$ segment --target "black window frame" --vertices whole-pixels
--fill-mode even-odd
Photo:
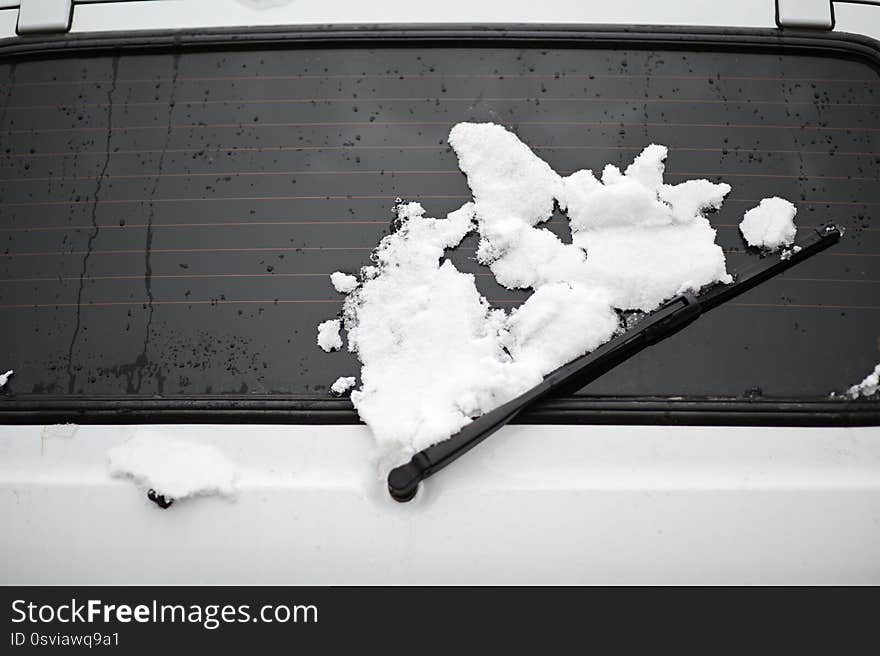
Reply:
[[[859,60],[880,72],[880,42],[862,35],[789,29],[759,29],[543,25],[435,25],[329,26],[212,29],[180,31],[113,32],[51,36],[14,37],[0,43],[0,62],[65,57],[80,55],[115,55],[196,51],[341,46],[506,46],[546,44],[553,47],[694,50],[834,55]],[[0,424],[80,423],[221,423],[358,424],[360,420],[349,399],[273,395],[240,397],[199,395],[184,397],[144,398],[47,396],[39,400],[4,399],[0,404]],[[729,399],[619,398],[562,397],[542,400],[516,418],[515,424],[603,424],[813,426],[880,426],[880,402],[836,399],[798,401],[758,398]]]

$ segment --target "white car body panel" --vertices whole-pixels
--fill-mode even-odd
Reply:
[[[834,3],[835,31],[864,35],[876,39],[880,39],[880,4],[842,3]]]
[[[701,0],[679,0],[671,4],[641,0],[621,0],[610,3],[556,0],[538,3],[528,0],[508,0],[502,4],[459,0],[437,3],[412,2],[408,0],[380,0],[368,3],[330,2],[319,0],[160,0],[156,2],[100,3],[75,6],[72,32],[126,29],[169,29],[207,27],[284,25],[410,23],[531,23],[729,25],[744,27],[775,27],[775,10],[772,0],[743,0],[737,3],[723,2],[714,3]]]
[[[0,583],[271,583],[302,584],[403,583],[880,583],[880,428],[593,426],[509,426],[426,484],[414,502],[400,506],[389,499],[371,457],[370,435],[364,426],[257,425],[0,426]],[[369,3],[297,1],[165,0],[75,4],[71,33],[212,27],[378,23],[549,23],[776,27],[773,0],[655,2],[626,0],[609,3],[511,1],[506,3],[380,1]],[[195,498],[161,511],[130,481],[111,478],[106,466],[106,451],[145,430],[215,445],[242,468],[237,499]],[[835,29],[880,38],[880,6],[834,3]],[[19,9],[0,9],[0,37],[14,37]]]
[[[191,498],[162,511],[132,482],[109,477],[105,452],[146,428],[137,426],[5,427],[0,438],[0,514],[4,524],[0,577],[4,583],[287,583],[294,584],[416,583],[880,583],[880,433],[874,428],[847,429],[617,426],[509,426],[429,482],[410,505],[391,502],[372,462],[369,432],[360,426],[171,426],[149,427],[170,437],[213,444],[242,469],[237,499]]]
[[[7,8],[5,9],[0,9],[0,38],[8,38],[16,36],[16,29],[18,17],[18,8]]]

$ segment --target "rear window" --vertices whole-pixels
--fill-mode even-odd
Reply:
[[[292,403],[329,399],[328,384],[359,371],[357,360],[345,351],[325,355],[316,345],[316,324],[339,313],[342,301],[328,280],[332,271],[354,272],[368,263],[370,251],[390,229],[394,199],[419,200],[431,216],[445,215],[471,196],[445,137],[458,121],[492,121],[509,127],[560,173],[627,162],[650,142],[668,145],[667,182],[700,176],[734,186],[721,211],[710,217],[732,270],[749,258],[736,224],[761,198],[778,194],[797,204],[799,233],[832,219],[848,229],[841,244],[718,309],[674,337],[643,352],[577,393],[579,399],[715,398],[822,399],[861,380],[880,358],[880,228],[877,224],[880,102],[877,70],[864,60],[814,51],[648,49],[639,44],[610,48],[534,45],[414,46],[294,47],[7,59],[0,66],[0,121],[4,138],[0,158],[0,303],[4,352],[0,368],[16,370],[2,397],[6,403],[65,398],[289,399]],[[473,235],[447,255],[460,270],[476,273],[478,289],[498,307],[514,308],[526,294],[504,289],[475,260]],[[568,240],[561,216],[548,225]]]

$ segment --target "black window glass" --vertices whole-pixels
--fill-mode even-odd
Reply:
[[[114,396],[289,395],[326,398],[336,376],[357,374],[358,362],[347,352],[325,354],[315,345],[316,325],[342,308],[327,276],[335,270],[355,272],[389,228],[394,198],[419,200],[431,216],[442,216],[471,197],[445,137],[457,121],[494,121],[512,129],[560,173],[625,163],[652,141],[669,146],[668,183],[700,176],[734,186],[722,210],[711,217],[731,270],[749,259],[736,225],[762,197],[778,195],[797,203],[800,233],[831,219],[848,228],[841,244],[724,306],[588,386],[581,395],[739,397],[756,387],[767,397],[818,398],[857,382],[880,360],[880,227],[877,223],[880,101],[877,71],[862,61],[811,53],[514,47],[325,47],[8,60],[0,66],[0,240],[1,368],[16,369],[4,396],[21,400],[49,395]],[[502,289],[487,275],[479,275],[478,287],[496,306],[514,307],[526,294]],[[487,274],[475,261],[473,235],[447,256],[463,271]],[[561,216],[548,226],[567,237]]]

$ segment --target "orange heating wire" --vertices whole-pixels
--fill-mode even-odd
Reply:
[[[274,272],[270,273],[250,273],[160,274],[152,273],[149,277],[153,279],[201,279],[244,278],[289,278],[310,277],[329,278],[331,272],[319,273],[291,273]],[[49,276],[45,277],[36,277],[0,278],[0,283],[9,283],[76,282],[80,281],[80,276]],[[781,277],[777,280],[799,282],[855,283],[880,284],[880,280],[851,278],[850,279],[832,278]],[[112,280],[144,280],[148,274],[127,274],[93,275],[85,276],[81,279],[87,281]],[[475,272],[470,274],[479,277],[492,277],[492,273]]]
[[[391,218],[387,220],[272,220],[199,222],[187,223],[153,223],[98,224],[97,226],[90,224],[47,225],[27,226],[0,226],[0,232],[76,231],[81,230],[91,230],[96,227],[102,230],[127,230],[141,228],[192,228],[274,226],[288,226],[311,225],[329,226],[342,225],[390,225]],[[738,224],[712,223],[712,227],[717,228],[731,229],[738,228]],[[864,227],[848,228],[860,232],[880,232],[880,228]],[[798,225],[798,229],[816,229],[815,225]]]
[[[397,195],[385,194],[353,195],[331,195],[253,196],[205,197],[164,197],[125,199],[98,199],[97,205],[144,203],[169,203],[178,202],[185,203],[212,202],[318,200],[384,200],[392,202],[398,197],[409,199],[441,199],[464,200],[472,197],[468,195],[456,194],[408,194],[401,192]],[[93,198],[86,198],[81,200],[2,202],[0,207],[70,206],[77,205],[90,205],[96,202]],[[880,206],[880,201],[845,201],[821,199],[814,200],[804,199],[795,202],[801,205]],[[724,203],[757,203],[762,199],[744,198],[727,198]]]
[[[0,84],[0,88],[17,87],[43,87],[111,84],[122,85],[151,84],[166,82],[258,81],[285,81],[339,79],[397,79],[401,80],[422,79],[559,79],[659,79],[672,80],[717,81],[725,80],[738,81],[764,81],[793,83],[850,84],[877,84],[878,78],[817,78],[774,76],[756,76],[637,73],[617,74],[580,72],[524,73],[511,72],[493,73],[362,73],[324,73],[314,74],[254,75],[191,76],[143,78],[60,80],[34,81],[17,81],[14,85]]]
[[[526,96],[506,97],[500,96],[462,97],[438,96],[392,97],[364,96],[351,98],[338,97],[237,99],[196,99],[175,101],[175,105],[192,106],[278,104],[310,104],[355,103],[362,104],[388,102],[440,103],[481,102],[562,102],[648,104],[688,104],[786,106],[880,108],[880,103],[866,102],[829,102],[817,100],[781,100],[694,98],[632,97],[575,96],[571,97],[547,96]],[[148,101],[135,101],[88,103],[74,102],[8,106],[6,110],[17,110],[30,111],[42,109],[66,110],[84,108],[128,107],[168,107],[168,100],[152,100]]]
[[[99,255],[106,255],[155,254],[211,253],[273,252],[322,251],[372,251],[375,246],[354,246],[348,247],[320,246],[309,246],[297,247],[238,247],[216,248],[181,248],[159,249],[101,249],[69,251],[19,252],[5,252],[0,256],[9,258],[18,257],[68,256]]]
[[[109,180],[131,180],[161,178],[195,178],[202,177],[213,178],[253,176],[257,177],[288,176],[298,175],[311,176],[325,175],[329,176],[352,175],[462,175],[461,170],[457,169],[382,169],[360,170],[354,169],[255,171],[240,170],[226,171],[155,173],[138,174],[104,175],[102,179]],[[880,182],[879,177],[813,175],[799,174],[777,174],[766,172],[707,172],[701,173],[666,171],[665,176],[682,177],[715,177],[719,178],[736,177],[747,177],[807,180],[853,181]],[[62,181],[86,181],[93,182],[98,176],[65,176],[0,178],[0,183],[26,183]],[[560,175],[572,174],[574,170],[559,170]]]
[[[262,226],[313,225],[327,226],[332,225],[388,225],[392,219],[386,220],[310,220],[266,221],[261,220],[249,221],[233,221],[182,223],[127,223],[123,225],[115,224],[98,224],[97,227],[101,229],[115,229],[122,230],[134,228],[184,228],[207,227],[239,227]],[[94,229],[96,225],[86,224],[76,225],[54,225],[21,227],[17,226],[0,226],[0,232],[56,231]]]
[[[119,156],[170,153],[174,154],[260,152],[298,152],[346,150],[446,150],[451,148],[447,145],[428,145],[400,144],[398,145],[332,145],[310,146],[209,146],[198,148],[140,149],[119,149],[112,152],[113,157]],[[828,156],[853,156],[880,157],[880,152],[796,149],[773,149],[730,147],[696,147],[669,145],[670,151],[727,153],[732,155],[753,153],[768,154],[788,154]],[[0,153],[0,159],[25,159],[46,157],[99,156],[107,156],[105,150],[69,150],[65,151],[22,153]],[[531,150],[605,150],[635,152],[643,150],[643,146],[590,145],[584,144],[533,145]]]
[[[510,119],[510,123],[519,126],[568,127],[649,127],[751,129],[757,130],[782,129],[841,132],[864,132],[871,133],[880,132],[880,127],[830,126],[803,124],[752,124],[718,123],[603,121],[523,121]],[[179,124],[169,126],[173,130],[232,129],[253,129],[305,127],[363,127],[375,126],[380,127],[405,125],[410,126],[450,126],[450,121],[377,121],[344,121],[217,123]],[[98,132],[102,133],[141,130],[169,130],[168,125],[147,125],[57,128],[29,128],[5,131],[1,133],[7,135],[26,134]]]
[[[299,304],[341,304],[341,299],[199,299],[197,300],[173,300],[111,301],[85,302],[81,304],[73,303],[41,303],[19,304],[0,304],[0,309],[87,308],[125,306],[190,305],[213,305],[251,304],[270,305]],[[880,310],[880,305],[838,305],[767,303],[744,303],[728,302],[724,307],[763,308],[808,309],[855,310]],[[513,304],[522,303],[525,299],[488,299],[491,304]]]
[[[38,251],[6,252],[0,253],[0,258],[78,256],[89,255],[108,255],[157,254],[216,253],[273,252],[312,252],[335,251],[372,251],[376,246],[291,246],[287,247],[239,247],[203,248],[125,249],[102,249],[59,251]],[[834,251],[828,254],[839,257],[880,257],[880,253],[858,253]],[[750,254],[747,250],[732,248],[727,248],[722,251],[728,254]]]

